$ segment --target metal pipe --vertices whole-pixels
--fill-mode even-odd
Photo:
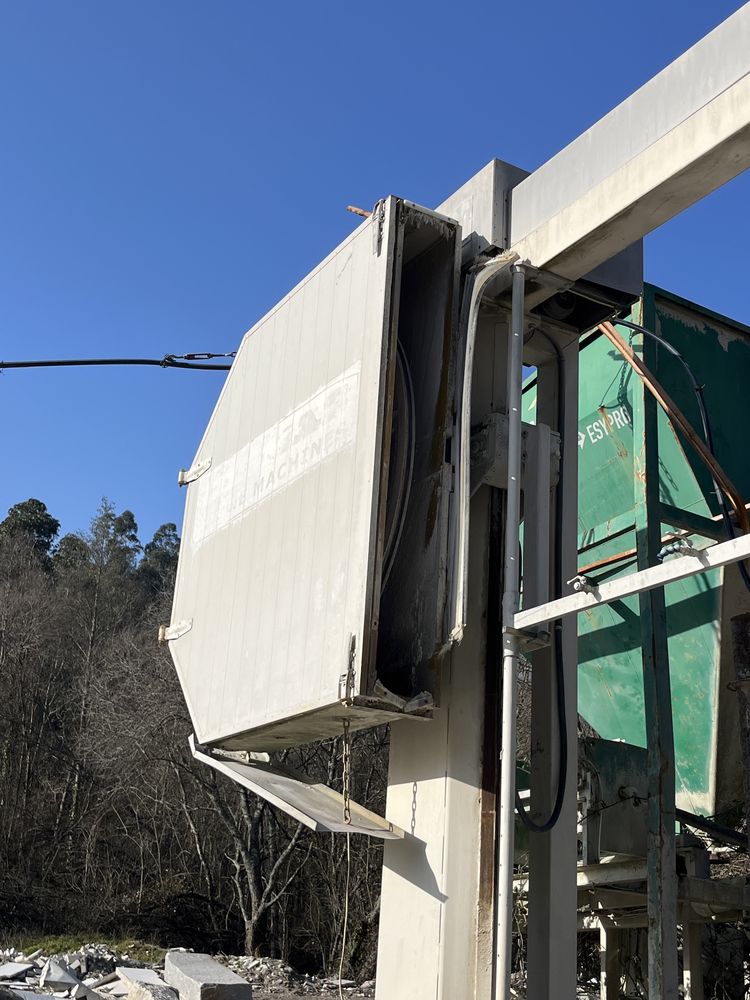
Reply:
[[[507,361],[508,471],[507,482],[502,620],[503,626],[501,768],[497,856],[495,1000],[506,1000],[510,992],[512,944],[514,835],[517,681],[519,638],[514,629],[514,620],[520,605],[519,545],[520,541],[522,433],[521,408],[525,282],[525,267],[515,263],[512,267],[512,309]]]
[[[451,638],[453,642],[461,642],[467,615],[467,592],[469,513],[471,494],[471,458],[470,454],[471,434],[471,412],[474,353],[480,305],[488,286],[493,279],[501,280],[501,276],[518,260],[518,254],[507,252],[485,263],[470,279],[470,292],[467,287],[462,308],[461,327],[463,347],[463,358],[459,365],[463,367],[463,376],[460,385],[457,467],[458,471],[458,520],[454,561],[454,570],[456,578],[454,616]]]

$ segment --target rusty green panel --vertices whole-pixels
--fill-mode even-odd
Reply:
[[[636,571],[635,553],[610,563],[612,557],[635,550],[634,451],[644,445],[633,437],[634,373],[604,337],[590,334],[582,338],[579,401],[579,569],[599,582]],[[717,771],[733,762],[722,756],[720,725],[727,713],[725,681],[722,677],[721,570],[673,583],[666,590],[668,644],[674,718],[677,791],[681,806],[711,813],[724,804],[717,799]],[[746,498],[750,497],[750,472],[741,413],[750,383],[750,330],[647,285],[642,303],[642,322],[676,345],[706,387],[705,393],[714,431],[717,456]],[[579,614],[579,711],[602,737],[645,746],[643,687],[637,596]],[[710,481],[686,445],[677,437],[663,412],[659,411],[659,481],[661,501],[706,517],[716,513]],[[659,349],[655,374],[700,433],[700,422],[694,394],[680,366],[666,351]],[[523,418],[533,421],[535,388],[533,377],[527,380]],[[631,332],[620,326],[620,334],[628,341]]]

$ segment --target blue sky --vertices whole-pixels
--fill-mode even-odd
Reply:
[[[0,358],[147,355],[236,348],[243,332],[358,224],[344,209],[347,202],[367,206],[389,192],[432,207],[495,156],[533,170],[738,7],[734,2],[559,3],[466,5],[440,2],[266,4],[247,0],[119,2],[16,0],[0,8],[0,200]],[[181,522],[183,497],[176,485],[177,469],[189,465],[224,376],[141,368],[5,372],[0,378],[0,419],[4,428],[0,511],[32,495],[43,499],[66,531],[84,529],[103,495],[135,514],[145,541],[162,521]],[[745,175],[648,238],[645,269],[649,280],[748,323],[746,225],[750,177]]]

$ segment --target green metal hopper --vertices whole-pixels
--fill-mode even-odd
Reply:
[[[677,805],[693,812],[716,816],[742,798],[736,695],[727,687],[733,677],[729,621],[734,614],[750,609],[750,598],[734,565],[725,569],[697,575],[666,587],[667,624],[676,758]],[[579,571],[598,582],[635,571],[636,476],[640,471],[644,440],[635,438],[634,427],[643,426],[633,407],[642,406],[642,389],[634,373],[605,337],[593,332],[581,340],[579,408]],[[633,310],[633,318],[676,346],[705,387],[704,395],[712,425],[716,458],[747,501],[750,496],[750,456],[745,415],[750,393],[750,329],[655,287],[646,284],[643,297]],[[602,737],[645,746],[644,695],[637,596],[579,614],[578,711]],[[659,491],[663,537],[680,527],[698,529],[690,538],[696,546],[723,533],[718,504],[705,468],[660,411],[658,429]],[[681,366],[666,350],[658,348],[655,374],[699,434],[702,427],[694,392]],[[530,376],[524,390],[524,420],[534,422],[536,377]],[[623,338],[640,337],[620,326]]]

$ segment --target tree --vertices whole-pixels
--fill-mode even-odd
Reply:
[[[144,546],[143,557],[138,567],[138,574],[148,592],[153,595],[167,587],[171,588],[176,570],[180,544],[180,540],[175,523],[164,523],[156,530],[151,541]]]
[[[60,525],[59,521],[50,515],[45,504],[37,499],[31,498],[11,507],[5,520],[0,523],[0,534],[11,537],[20,535],[28,537],[35,551],[43,558],[48,558],[53,541],[59,532]]]
[[[78,570],[88,562],[90,555],[89,548],[85,540],[80,534],[68,533],[61,538],[54,551],[52,559],[53,567],[57,572],[61,572]]]

